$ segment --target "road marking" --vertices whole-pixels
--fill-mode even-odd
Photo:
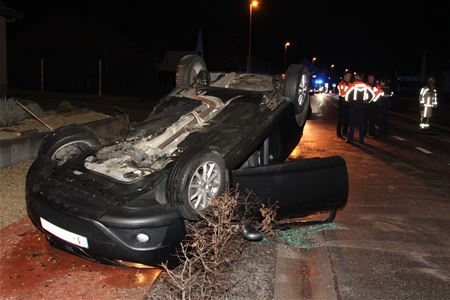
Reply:
[[[404,141],[407,140],[399,136],[391,136],[395,139],[400,141]]]
[[[426,154],[432,154],[432,152],[428,151],[428,150],[421,147],[415,147],[416,149]]]

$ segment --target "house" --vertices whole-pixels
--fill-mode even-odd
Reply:
[[[9,70],[10,87],[31,90],[41,90],[71,93],[121,95],[147,95],[157,86],[157,61],[154,55],[125,38],[111,32],[106,27],[87,20],[77,19],[59,15],[56,15],[24,33],[10,43],[10,53],[9,62],[11,66]]]
[[[7,31],[6,30],[7,22],[11,22],[17,19],[23,18],[23,14],[7,6],[0,2],[0,97],[6,95],[8,85],[7,74],[7,42],[6,35]]]

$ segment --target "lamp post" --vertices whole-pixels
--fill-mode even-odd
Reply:
[[[336,65],[332,64],[330,65],[330,69],[328,78],[330,83],[334,82],[333,81],[332,74],[333,69],[335,66]],[[334,89],[333,87],[332,90]]]
[[[283,71],[287,70],[286,69],[287,59],[287,48],[290,46],[290,42],[285,42],[284,47],[284,66]]]
[[[254,0],[249,3],[249,43],[247,67],[247,72],[250,73],[251,71],[251,55],[252,29],[252,22],[253,8],[255,8],[259,5],[258,1]]]
[[[331,77],[332,73],[332,71],[335,66],[334,64],[331,64],[330,67],[329,77]]]
[[[312,59],[312,63],[315,64],[315,62],[317,59],[317,57],[313,57]]]

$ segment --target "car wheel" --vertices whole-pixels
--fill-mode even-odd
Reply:
[[[303,127],[307,119],[310,108],[310,97],[309,93],[310,85],[310,76],[307,68],[303,65],[298,64],[294,64],[289,66],[284,80],[283,91],[283,95],[289,98],[293,103],[295,108],[296,120],[299,127]]]
[[[195,82],[197,75],[201,70],[206,69],[206,65],[204,61],[200,56],[194,55],[185,55],[180,61],[177,67],[176,76],[176,88],[187,88],[191,86]]]
[[[209,208],[212,198],[221,194],[229,185],[229,175],[222,157],[220,154],[214,151],[206,150],[208,151],[190,151],[183,153],[174,166],[168,178],[166,199],[169,205],[173,207],[178,207],[185,219],[194,221],[199,219],[199,212],[203,211]]]
[[[45,136],[40,146],[39,153],[39,157],[45,157],[57,163],[57,165],[62,165],[70,159],[78,155],[88,148],[100,147],[100,143],[94,132],[88,127],[81,125],[74,124],[72,125],[63,126],[51,132]]]

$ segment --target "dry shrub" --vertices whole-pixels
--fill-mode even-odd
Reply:
[[[71,103],[67,101],[62,101],[64,102],[59,103],[56,109],[56,112],[59,113],[66,113],[71,112],[75,110],[75,108]]]
[[[0,126],[8,126],[12,125],[29,117],[28,113],[24,111],[21,107],[18,106],[13,98],[8,99],[4,98],[0,100]],[[43,112],[42,108],[37,104],[31,101],[24,100],[20,99],[17,99],[36,115],[41,116]]]
[[[163,285],[163,297],[160,292],[151,291],[149,299],[208,299],[225,296],[235,283],[228,279],[228,275],[232,263],[238,260],[244,248],[248,245],[242,237],[241,230],[241,224],[250,224],[264,229],[271,233],[270,227],[274,220],[275,212],[270,211],[273,207],[266,207],[256,203],[254,197],[250,194],[243,195],[236,191],[229,191],[216,198],[212,199],[210,209],[201,214],[201,220],[195,223],[190,223],[187,228],[188,235],[186,240],[180,245],[179,255],[180,265],[172,271],[166,264],[162,265],[166,272],[161,274],[158,285]],[[257,206],[261,207],[264,216],[255,216],[254,211],[258,212]],[[256,219],[263,219],[264,225],[256,223]]]
[[[262,203],[260,209],[259,207],[259,211],[262,217],[262,220],[258,229],[262,232],[269,238],[274,238],[275,236],[275,232],[274,228],[276,224],[276,215],[277,207],[276,205],[272,205],[266,206],[266,205]]]

